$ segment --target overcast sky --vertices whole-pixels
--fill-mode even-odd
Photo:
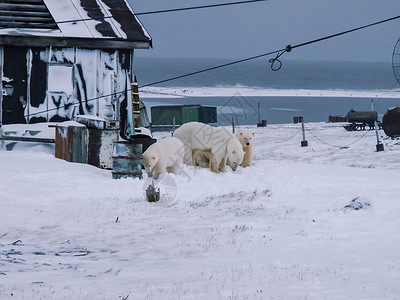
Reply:
[[[270,1],[225,7],[161,14],[145,15],[138,17],[153,39],[153,49],[136,51],[135,55],[142,57],[182,57],[205,58],[243,58],[284,48],[288,44],[294,45],[392,17],[400,15],[400,0],[270,0]],[[312,60],[387,61],[391,61],[393,49],[400,36],[400,19],[316,44],[295,49],[289,54],[285,54],[285,59]],[[167,0],[128,0],[136,13],[156,10],[230,2],[236,0]]]

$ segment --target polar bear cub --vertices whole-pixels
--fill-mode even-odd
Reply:
[[[162,174],[167,172],[172,173],[179,174],[183,161],[184,147],[183,143],[177,138],[173,137],[167,137],[151,145],[143,154],[143,164],[147,172],[148,176],[157,179]]]
[[[235,137],[238,139],[242,146],[243,150],[245,153],[243,160],[241,164],[242,167],[246,167],[251,166],[252,161],[253,145],[254,137],[254,133],[249,131],[243,130],[235,132]]]
[[[208,166],[214,173],[224,172],[226,169],[227,160],[232,170],[235,170],[241,164],[244,155],[242,147],[237,138],[225,128],[221,127],[213,127],[204,123],[194,122],[190,122],[184,124],[174,132],[173,136],[178,138],[184,143],[184,163],[190,165],[199,165],[196,162],[198,155],[206,157],[205,161],[208,161]]]

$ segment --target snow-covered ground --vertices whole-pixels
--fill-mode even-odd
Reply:
[[[377,152],[375,131],[346,132],[342,124],[306,123],[307,147],[299,147],[302,137],[300,124],[269,125],[265,128],[245,127],[255,132],[254,159],[253,166],[216,175],[204,169],[185,166],[181,176],[168,175],[170,188],[158,203],[148,203],[143,194],[149,183],[146,179],[112,179],[111,172],[88,165],[67,162],[54,158],[54,146],[18,143],[12,151],[0,151],[0,299],[264,299],[400,299],[400,141],[386,138],[383,132],[385,152]],[[169,135],[165,132],[156,134],[157,138]],[[2,126],[6,131],[13,128]]]

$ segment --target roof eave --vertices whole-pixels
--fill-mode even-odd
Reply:
[[[0,45],[5,46],[44,47],[48,46],[59,47],[74,47],[94,49],[147,49],[152,48],[152,40],[146,41],[130,41],[123,39],[112,39],[102,38],[98,39],[88,38],[75,38],[57,37],[35,36],[22,36],[0,35]]]

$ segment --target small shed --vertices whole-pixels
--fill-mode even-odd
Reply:
[[[134,49],[149,49],[152,45],[152,39],[135,15],[127,0],[1,0],[0,5],[0,78],[1,84],[0,103],[0,124],[54,122],[69,120],[73,114],[95,115],[101,117],[119,119],[120,103],[125,99],[126,91],[130,89],[130,85],[127,81],[127,74],[133,75],[133,59]]]
[[[168,106],[155,106],[151,107],[151,114],[152,126],[168,126],[173,125],[174,119],[175,117],[175,125],[181,125],[188,122],[195,121],[205,123],[217,123],[217,109],[216,107],[197,105],[172,105]]]

